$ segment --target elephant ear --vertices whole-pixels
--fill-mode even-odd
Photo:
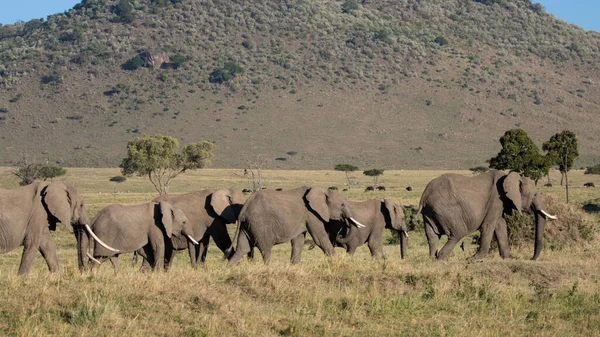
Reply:
[[[521,213],[521,178],[519,174],[515,172],[510,172],[504,180],[503,185],[506,197],[512,202],[517,211],[517,212]]]
[[[164,201],[160,201],[159,203],[162,216],[162,223],[163,225],[168,238],[171,238],[173,230],[173,220],[174,216],[172,207],[168,202]]]
[[[230,190],[222,189],[216,191],[211,194],[211,199],[210,203],[215,213],[222,217],[229,223],[235,223],[236,219],[233,209],[231,206],[232,202]]]
[[[384,199],[384,206],[386,210],[387,210],[389,215],[391,228],[395,228],[394,229],[398,228],[398,218],[396,215],[396,208],[394,202],[390,199]]]
[[[330,219],[330,213],[328,205],[327,194],[324,189],[320,188],[311,188],[306,195],[306,199],[311,209],[313,210],[327,223]]]
[[[71,200],[66,187],[64,184],[56,183],[51,183],[43,189],[41,194],[43,203],[45,206],[46,210],[60,222],[65,225],[71,224]],[[50,227],[55,227],[55,223],[54,226]]]

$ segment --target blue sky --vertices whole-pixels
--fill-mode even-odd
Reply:
[[[51,14],[59,13],[72,8],[76,4],[81,0],[3,0],[0,13],[0,24],[8,24],[16,22],[17,20],[28,21],[35,18],[45,18]],[[540,3],[545,7],[547,11],[564,20],[570,23],[576,24],[588,30],[594,30],[600,33],[600,20],[597,18],[600,13],[600,0],[533,0],[534,3]]]

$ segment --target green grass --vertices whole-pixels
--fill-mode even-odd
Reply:
[[[544,249],[538,261],[529,261],[533,251],[532,245],[513,249],[514,260],[501,260],[495,252],[481,262],[468,261],[477,247],[465,239],[465,251],[457,247],[448,261],[436,262],[429,259],[424,235],[420,232],[410,232],[407,260],[400,260],[398,245],[384,245],[385,260],[372,260],[366,247],[360,247],[352,258],[337,248],[334,258],[328,258],[318,249],[304,250],[302,265],[289,265],[290,245],[286,244],[275,246],[271,265],[264,266],[259,256],[254,263],[244,261],[237,267],[229,268],[221,259],[221,252],[212,244],[205,267],[194,270],[189,267],[185,254],[179,254],[169,273],[141,273],[130,264],[131,254],[121,255],[121,270],[115,273],[109,263],[103,265],[95,276],[77,271],[75,241],[70,228],[61,227],[52,235],[58,248],[61,272],[50,276],[40,255],[27,278],[16,276],[21,249],[0,256],[0,336],[105,336],[109,335],[136,336],[146,335],[177,336],[460,336],[468,335],[503,336],[575,336],[600,334],[600,278],[596,254],[600,249],[596,241],[569,246],[559,250]],[[91,216],[107,204],[115,202],[129,203],[146,202],[155,196],[149,183],[141,178],[131,178],[117,187],[121,193],[113,194],[110,177],[118,174],[118,169],[70,169],[63,179],[75,185],[84,197]],[[364,189],[373,179],[358,174],[354,177],[360,184],[343,193],[352,200],[390,197],[406,205],[417,204],[423,189],[429,180],[440,175],[442,171],[387,171],[380,179],[389,191],[364,193]],[[212,187],[246,188],[248,183],[239,170],[203,170],[184,174],[175,180],[171,189],[172,193]],[[345,175],[334,171],[264,171],[266,187],[286,189],[305,184],[344,188]],[[583,188],[583,182],[599,180],[576,171],[571,174],[571,200],[578,208],[587,200],[597,198],[596,190]],[[0,169],[0,187],[13,188],[17,184],[6,169]],[[565,197],[560,187],[540,188],[542,193]],[[598,215],[587,215],[591,221],[598,222]],[[410,184],[412,192],[404,190]]]

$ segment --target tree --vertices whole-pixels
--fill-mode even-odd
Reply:
[[[114,13],[118,16],[117,17],[115,21],[120,22],[128,23],[132,22],[135,18],[134,8],[130,0],[120,0],[117,4],[114,9]]]
[[[502,170],[510,170],[530,178],[536,182],[542,177],[547,174],[551,165],[551,160],[540,153],[539,149],[522,129],[513,129],[507,131],[499,140],[502,146],[501,151],[494,157],[490,159],[490,168]]]
[[[600,175],[600,164],[596,165],[587,167],[584,173],[585,174],[593,174]]]
[[[547,155],[555,166],[557,164],[562,175],[561,180],[561,187],[564,179],[565,181],[566,196],[567,204],[569,200],[568,189],[568,171],[572,169],[575,158],[579,155],[576,135],[572,131],[564,130],[563,132],[555,134],[548,141],[543,144],[542,149],[547,152]]]
[[[383,169],[377,169],[373,168],[375,169],[371,169],[363,171],[363,174],[367,176],[374,177],[374,185],[377,186],[378,184],[378,180],[379,176],[383,175],[384,171]]]
[[[351,183],[350,177],[348,176],[348,172],[351,172],[359,170],[359,167],[356,166],[351,164],[338,164],[334,166],[334,170],[339,171],[344,171],[348,182],[348,186],[350,187]]]
[[[130,140],[127,145],[127,156],[120,165],[121,171],[124,176],[130,176],[134,174],[141,176],[147,176],[154,187],[159,194],[167,194],[170,182],[177,176],[187,170],[198,169],[206,167],[210,164],[210,160],[213,156],[214,144],[208,141],[202,141],[184,146],[183,149],[179,150],[179,143],[175,138],[159,134],[155,136],[150,136],[146,135]]]
[[[484,166],[476,166],[478,167],[473,167],[469,169],[473,174],[481,174],[486,172],[489,171],[489,168]]]
[[[341,5],[341,9],[343,13],[350,13],[358,9],[359,9],[359,5],[357,1],[355,0],[347,0]]]
[[[43,163],[30,163],[25,156],[19,163],[18,161],[16,170],[12,172],[14,175],[21,179],[19,183],[20,186],[28,185],[32,183],[36,180],[41,180],[45,181],[48,179],[52,179],[56,177],[65,175],[67,170],[57,164]]]
[[[116,188],[118,184],[123,182],[127,180],[127,178],[123,176],[114,176],[110,178],[109,181],[114,182],[115,182],[115,184],[113,188],[113,193],[116,193]]]

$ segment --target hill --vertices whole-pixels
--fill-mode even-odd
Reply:
[[[580,142],[579,166],[600,162],[599,83],[600,35],[563,22],[528,0],[468,0],[302,1],[84,0],[69,11],[38,20],[0,27],[0,165],[11,165],[25,154],[71,166],[116,166],[124,155],[126,141],[142,133],[174,135],[183,143],[206,139],[216,142],[214,167],[243,167],[260,159],[269,168],[323,169],[343,161],[361,166],[402,169],[421,168],[466,168],[481,164],[499,151],[498,138],[509,128],[522,127],[538,145],[564,129],[575,130]]]

